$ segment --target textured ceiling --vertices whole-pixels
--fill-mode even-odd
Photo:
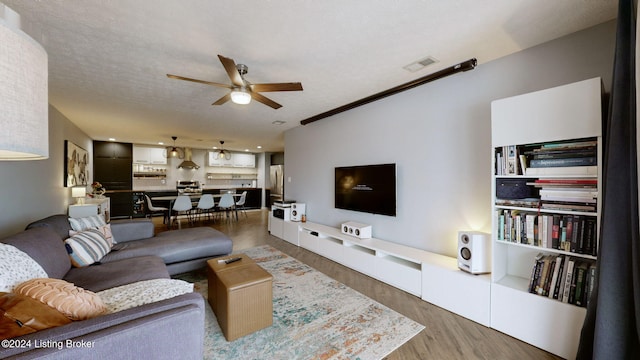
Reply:
[[[483,63],[615,18],[617,0],[453,0],[447,1],[411,0],[400,1],[376,0],[266,0],[262,1],[234,0],[0,0],[21,15],[24,22],[45,48],[49,56],[49,102],[91,137],[98,140],[115,138],[119,141],[147,144],[171,143],[171,136],[178,136],[178,146],[209,148],[224,139],[227,150],[283,151],[283,131],[299,125],[299,121],[426,75],[474,57]],[[226,89],[166,78],[167,73],[221,83],[230,83],[217,57],[218,53],[250,67],[246,78],[253,83],[302,82],[303,92],[275,92],[263,94],[284,106],[276,110],[254,101],[248,105],[237,105],[229,102],[221,106],[211,106],[214,101],[226,94]],[[416,72],[408,72],[402,67],[428,56],[434,56],[439,62]],[[285,121],[284,125],[274,125],[273,121]]]

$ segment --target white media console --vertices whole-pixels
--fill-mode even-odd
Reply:
[[[329,259],[421,298],[426,301],[486,326],[490,324],[490,275],[473,275],[458,269],[456,258],[446,256],[375,238],[362,239],[341,233],[341,229],[315,223],[286,221],[270,216],[269,227],[271,234]]]

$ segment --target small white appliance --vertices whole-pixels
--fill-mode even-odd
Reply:
[[[341,228],[341,233],[361,238],[372,238],[372,226],[370,225],[354,222],[350,222],[342,223]]]
[[[291,221],[300,221],[302,220],[302,216],[306,214],[306,205],[303,203],[294,203],[292,204],[291,205]]]
[[[466,271],[472,274],[478,274],[489,273],[491,270],[491,246],[489,234],[475,231],[459,231],[458,234],[458,255],[457,253],[458,266],[461,270]]]

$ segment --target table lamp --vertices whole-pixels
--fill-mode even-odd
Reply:
[[[72,197],[76,198],[76,204],[84,204],[84,199],[86,195],[86,187],[72,187],[71,192]]]

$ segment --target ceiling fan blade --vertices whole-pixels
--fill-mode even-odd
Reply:
[[[167,74],[167,77],[174,79],[183,80],[210,85],[220,87],[228,88],[232,88],[232,86],[227,84],[223,84],[212,82],[201,80],[190,78],[179,76],[177,75]]]
[[[264,104],[273,108],[273,109],[277,109],[283,106],[266,97],[256,92],[252,92],[251,95],[253,99]]]
[[[255,92],[263,92],[286,91],[302,91],[303,89],[301,83],[297,82],[293,82],[291,83],[278,83],[258,84],[254,84],[250,85],[251,90]]]
[[[217,102],[212,103],[212,105],[221,105],[225,103],[231,99],[231,97],[230,93],[229,93],[224,96],[216,101]]]
[[[220,55],[218,57],[225,69],[232,83],[236,86],[245,86],[244,82],[238,71],[234,60]]]

